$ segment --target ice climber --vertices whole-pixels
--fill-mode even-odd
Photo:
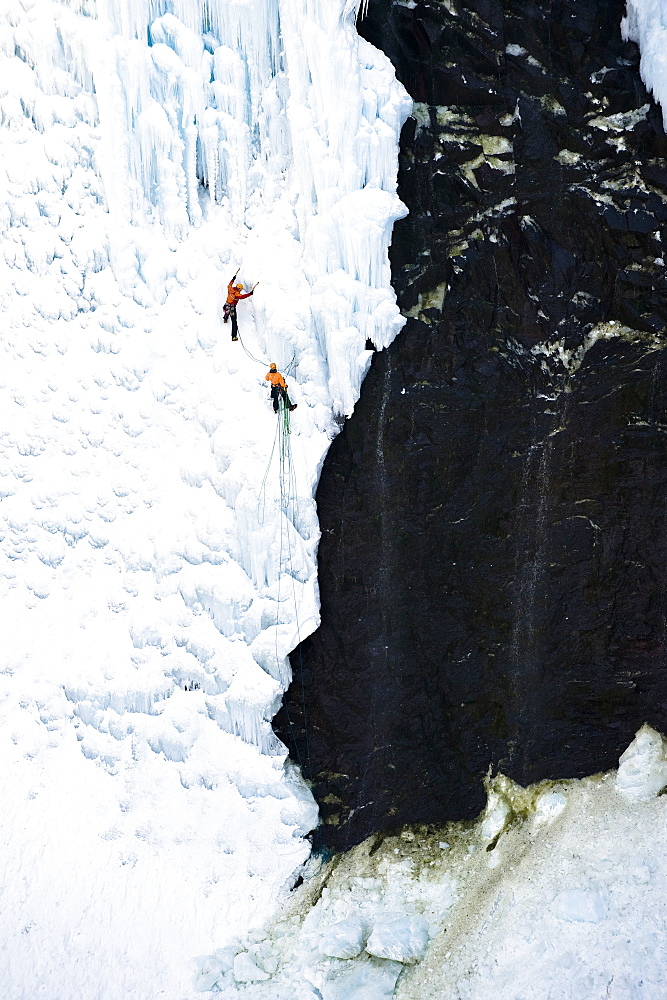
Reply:
[[[253,295],[254,291],[258,283],[254,285],[250,292],[243,294],[244,285],[240,283],[236,284],[235,283],[239,268],[231,280],[228,285],[228,293],[226,302],[223,308],[223,316],[225,324],[231,316],[232,323],[232,341],[238,341],[238,326],[236,308],[238,302]]]
[[[270,369],[265,378],[271,385],[271,398],[273,402],[273,409],[276,414],[279,410],[279,398],[282,397],[284,404],[291,412],[296,408],[297,404],[291,403],[287,393],[287,385],[281,373],[277,371],[277,367],[275,363],[270,363]]]

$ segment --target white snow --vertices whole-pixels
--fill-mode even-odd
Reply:
[[[245,983],[268,980],[269,975],[258,967],[252,959],[248,952],[241,952],[235,956],[233,964],[233,972],[236,982]]]
[[[209,992],[224,973],[233,971],[237,955],[236,948],[228,947],[223,949],[216,949],[215,953],[209,956],[204,956],[193,960],[193,966],[195,970],[193,985],[197,992]]]
[[[290,675],[287,653],[318,624],[316,478],[340,416],[351,412],[371,356],[365,341],[386,346],[402,326],[389,281],[387,250],[393,221],[405,212],[396,195],[397,135],[410,103],[385,57],[357,37],[350,0],[150,0],[5,0],[0,7],[0,592],[3,612],[0,699],[2,889],[0,923],[2,1000],[171,1000],[198,995],[231,968],[250,982],[253,962],[263,977],[271,959],[249,951],[248,934],[266,920],[309,852],[303,835],[317,822],[314,801],[270,728]],[[297,407],[287,437],[269,406],[264,376],[271,359],[285,372]],[[260,283],[254,296],[238,306],[242,343],[233,343],[221,315],[227,283],[238,266],[243,284]]]
[[[623,37],[639,44],[641,54],[640,67],[641,76],[647,88],[662,106],[665,125],[667,129],[667,0],[627,0],[626,16],[622,20],[621,28]]]

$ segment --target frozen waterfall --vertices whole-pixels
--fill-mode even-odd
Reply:
[[[367,342],[386,347],[403,325],[390,286],[387,252],[393,222],[405,212],[396,194],[397,136],[411,105],[386,58],[355,34],[355,3],[345,0],[6,0],[0,12],[0,301],[1,305],[0,576],[4,627],[0,674],[3,876],[1,917],[3,997],[54,1000],[182,1000],[195,995],[189,959],[228,945],[264,921],[308,851],[303,836],[316,822],[316,808],[299,775],[290,770],[269,723],[289,679],[288,651],[318,623],[316,569],[318,527],[313,495],[321,462],[341,416],[351,412],[371,356]],[[264,361],[285,369],[298,409],[292,422],[290,495],[282,494],[274,443],[277,423],[267,399]],[[238,266],[244,284],[260,282],[254,297],[238,307],[242,343],[232,343],[221,316],[227,283]]]
[[[622,23],[623,37],[639,44],[641,55],[640,70],[642,78],[647,88],[662,106],[665,125],[667,129],[667,0],[627,0],[627,14]]]

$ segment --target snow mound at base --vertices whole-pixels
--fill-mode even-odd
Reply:
[[[488,807],[474,824],[405,828],[399,836],[376,837],[321,866],[314,857],[305,870],[305,880],[261,945],[277,971],[243,995],[248,1000],[380,1000],[392,996],[399,1000],[454,997],[464,1000],[630,1000],[663,1000],[667,993],[667,971],[661,957],[667,948],[667,796],[647,795],[624,794],[616,785],[633,760],[642,790],[662,755],[662,737],[645,725],[621,759],[619,771],[584,779],[542,783],[524,789],[500,775],[488,782]],[[238,995],[231,976],[222,975],[215,989],[230,1000]],[[337,940],[350,940],[349,951],[335,950]]]

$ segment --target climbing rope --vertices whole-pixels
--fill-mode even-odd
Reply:
[[[246,354],[251,360],[264,367],[268,367],[269,363],[256,358],[251,353],[246,347],[241,336],[239,331],[237,335],[243,349]]]
[[[239,331],[237,335],[242,348],[248,357],[254,362],[264,367],[269,367],[269,361],[263,361],[255,357],[246,347],[241,336]],[[284,375],[292,375],[296,365],[296,354],[295,352],[291,360],[284,370]]]
[[[276,452],[278,453],[278,473],[280,500],[278,515],[280,524],[277,597],[275,629],[275,648],[276,668],[280,667],[280,657],[278,647],[278,632],[280,624],[280,616],[283,564],[286,556],[286,568],[290,577],[295,618],[297,643],[299,648],[299,665],[305,749],[305,762],[301,755],[294,725],[289,712],[289,707],[285,703],[285,711],[302,775],[312,777],[312,766],[308,736],[307,717],[301,646],[301,625],[299,617],[298,600],[295,583],[294,564],[290,532],[290,524],[295,528],[298,509],[296,477],[291,449],[290,410],[280,397],[276,430],[268,463],[262,482],[258,499],[258,522],[263,525],[265,518],[266,496],[267,485]]]
[[[279,593],[282,566],[283,530],[286,535],[289,572],[297,631],[296,635],[299,651],[299,671],[301,691],[305,753],[308,770],[308,777],[312,778],[312,765],[309,745],[303,665],[301,650],[301,627],[299,619],[298,602],[296,591],[292,549],[289,524],[296,528],[297,485],[291,451],[289,410],[283,403],[278,417],[282,417],[281,448],[281,477],[280,481],[281,497],[281,532],[279,574]],[[302,772],[306,775],[287,706],[286,711]],[[276,648],[277,646],[277,628],[276,630]]]
[[[276,450],[276,445],[280,457],[279,462],[279,476],[281,499],[281,509],[289,508],[289,498],[292,497],[292,521],[294,521],[294,499],[297,495],[296,481],[291,458],[291,448],[289,436],[291,432],[289,409],[284,405],[284,401],[280,398],[273,445],[259,491],[257,510],[258,523],[263,526],[265,519],[266,497],[267,484]],[[286,375],[295,364],[296,354],[285,370]],[[284,498],[288,499],[287,506]]]
[[[266,495],[267,481],[271,468],[277,444],[279,440],[279,421],[277,421],[273,444],[269,460],[263,478],[258,497],[257,513],[258,523],[263,526],[265,519]]]
[[[280,499],[279,517],[280,525],[277,600],[275,630],[275,650],[276,666],[279,670],[278,632],[280,620],[281,588],[285,539],[287,544],[287,556],[297,630],[296,636],[299,648],[299,667],[307,772],[300,752],[295,729],[286,703],[285,710],[301,772],[312,778],[312,767],[309,744],[301,646],[301,630],[294,574],[292,549],[289,530],[289,523],[296,528],[297,500],[297,484],[291,449],[290,410],[280,397],[273,444],[258,496],[257,516],[260,526],[265,523],[267,485],[276,450],[279,457],[279,477]],[[238,338],[242,348],[251,361],[269,368],[269,362],[256,358],[246,347],[239,332]],[[296,367],[296,352],[284,370],[284,375],[292,375]]]

